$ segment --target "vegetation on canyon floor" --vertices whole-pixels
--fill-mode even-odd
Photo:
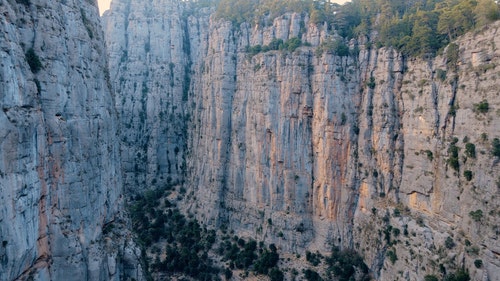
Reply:
[[[149,281],[160,277],[183,276],[197,280],[220,280],[223,276],[227,281],[237,272],[244,277],[252,275],[267,275],[271,281],[280,281],[285,279],[285,271],[296,277],[300,274],[296,269],[282,268],[279,250],[274,244],[267,245],[262,241],[258,242],[251,238],[240,238],[224,226],[217,229],[209,229],[198,221],[191,215],[185,216],[177,207],[175,201],[182,192],[177,192],[172,185],[162,189],[149,190],[142,195],[138,195],[130,202],[129,207],[134,231],[137,237],[137,241],[142,249],[144,265],[147,271]],[[330,280],[350,280],[356,275],[358,280],[369,280],[368,267],[359,254],[352,250],[341,250],[334,246],[329,257],[325,257],[319,253],[306,252],[306,260],[310,264],[310,268],[305,269],[301,272],[306,280],[324,280],[323,277]],[[317,268],[324,269],[321,274],[317,272]]]
[[[368,281],[371,277],[369,268],[359,254],[351,249],[344,249],[334,246],[327,257],[319,253],[305,252],[306,267],[300,272],[295,268],[286,268],[283,257],[275,244],[266,245],[262,240],[258,242],[251,238],[239,237],[224,225],[217,229],[209,229],[192,216],[183,214],[176,205],[175,200],[181,200],[185,190],[170,185],[163,189],[150,190],[130,201],[129,207],[134,231],[143,254],[142,259],[149,280],[175,277],[187,280],[230,280],[235,273],[242,277],[267,275],[270,281],[283,281],[287,275],[298,280],[318,281],[323,280],[338,280],[342,281],[355,280]],[[452,272],[446,272],[443,266],[444,272],[424,276],[426,281],[470,281],[469,272],[460,268]],[[392,245],[390,236],[398,237],[400,230],[389,227],[385,235],[388,245]],[[398,259],[394,250],[388,250],[385,255],[393,265]],[[449,236],[444,244],[447,249],[455,247],[455,241]],[[470,214],[475,220],[479,220],[483,213],[479,211]],[[477,259],[473,264],[478,268],[482,267],[482,260]],[[399,216],[401,211],[394,209],[395,216]],[[409,235],[405,228],[404,235]],[[299,260],[300,255],[296,254]]]

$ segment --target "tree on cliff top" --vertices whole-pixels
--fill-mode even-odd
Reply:
[[[432,56],[457,37],[473,29],[484,25],[500,18],[500,5],[491,0],[414,0],[410,1],[396,0],[353,0],[341,6],[324,1],[302,0],[222,0],[213,2],[217,6],[215,14],[217,18],[229,20],[236,25],[246,22],[252,24],[270,24],[274,18],[289,12],[307,13],[312,23],[321,24],[328,23],[329,28],[336,30],[338,34],[347,39],[363,36],[375,36],[369,39],[379,47],[393,47],[404,54],[410,56]]]
[[[346,4],[341,7],[336,17],[339,22],[336,26],[340,29],[339,33],[346,36],[354,37],[362,35],[366,36],[378,33],[378,37],[373,38],[379,47],[386,46],[392,46],[407,55],[414,56],[433,55],[440,49],[459,36],[473,29],[484,25],[500,18],[500,6],[492,0],[430,0],[426,1],[420,0],[411,1],[391,0],[353,0],[352,3]]]
[[[307,13],[310,15],[311,21],[316,23],[331,22],[334,14],[335,8],[340,6],[336,4],[327,3],[322,1],[304,0],[225,0],[221,0],[217,6],[216,17],[228,20],[236,24],[240,24],[244,22],[253,23],[260,22],[265,17],[271,20],[288,12]]]

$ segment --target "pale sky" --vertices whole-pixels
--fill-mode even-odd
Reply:
[[[108,10],[110,5],[111,0],[98,0],[98,4],[100,13],[102,15],[104,11]]]

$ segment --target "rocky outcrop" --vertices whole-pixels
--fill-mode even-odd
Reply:
[[[371,135],[358,143],[365,149],[363,163],[366,177],[362,180],[361,191],[368,190],[366,197],[360,192],[360,200],[363,204],[353,224],[360,226],[358,237],[362,248],[375,246],[372,229],[378,224],[387,228],[404,230],[410,234],[396,237],[387,250],[398,254],[394,264],[387,261],[383,264],[380,279],[393,279],[397,277],[416,281],[425,275],[456,267],[468,268],[473,280],[498,280],[499,272],[497,241],[498,209],[498,158],[492,155],[492,139],[498,138],[499,124],[497,87],[499,71],[495,68],[500,54],[497,48],[499,26],[498,22],[463,38],[448,46],[443,55],[430,61],[414,60],[406,61],[390,50],[376,50],[364,56],[369,63],[367,69],[375,79],[375,87],[367,95],[362,107],[373,112],[360,119],[361,135]],[[374,221],[370,208],[389,213],[384,221]],[[385,192],[385,198],[376,198],[379,192]],[[458,61],[453,60],[453,52],[458,53]]]
[[[128,230],[124,230],[116,237],[121,225],[122,193],[121,167],[116,134],[118,127],[113,97],[110,90],[105,49],[95,1],[44,1],[32,0],[20,1],[1,0],[0,5],[0,68],[0,160],[0,280],[116,280],[130,276],[140,280],[135,247],[131,243]],[[111,231],[113,223],[117,227]]]
[[[357,92],[358,82],[355,74],[353,79],[343,73],[358,73],[355,59],[330,55],[317,56],[314,51],[316,46],[300,49],[293,52],[273,51],[251,56],[245,51],[246,46],[267,45],[275,37],[287,41],[300,35],[300,25],[308,19],[296,14],[289,14],[275,20],[275,25],[267,28],[253,28],[244,24],[240,29],[235,29],[227,22],[213,22],[210,32],[208,51],[195,70],[193,81],[201,81],[193,89],[196,106],[193,116],[200,116],[192,121],[190,145],[193,157],[188,160],[197,199],[194,204],[205,210],[245,210],[216,215],[203,212],[206,220],[218,219],[218,223],[228,223],[232,228],[239,229],[263,240],[267,237],[288,250],[302,249],[312,243],[322,248],[326,241],[332,237],[332,225],[321,223],[336,221],[338,231],[348,235],[353,213],[350,208],[341,208],[341,202],[347,203],[350,191],[340,187],[355,182],[355,174],[347,167],[353,156],[350,143],[355,134],[347,119],[354,117],[356,96],[350,93]],[[303,39],[315,36],[308,33],[301,35]],[[210,159],[207,164],[195,159]]]
[[[187,98],[190,74],[190,40],[185,37],[185,20],[179,12],[181,4],[179,1],[158,1],[148,2],[126,1],[113,1],[111,9],[103,16],[103,24],[107,34],[106,41],[109,53],[111,82],[116,90],[116,107],[120,116],[121,130],[122,164],[125,186],[128,192],[134,193],[151,187],[180,182],[184,178],[185,166],[186,125],[189,118],[186,110],[189,105]]]
[[[461,39],[433,60],[408,59],[390,49],[369,49],[356,42],[350,42],[350,55],[341,57],[332,52],[320,52],[321,43],[339,39],[327,26],[310,24],[307,15],[291,13],[277,18],[268,26],[242,24],[238,26],[211,16],[208,8],[198,9],[182,1],[151,1],[115,0],[105,19],[106,40],[109,49],[112,83],[116,86],[118,107],[123,126],[122,145],[127,188],[140,190],[174,181],[188,191],[182,207],[212,227],[227,226],[238,234],[277,244],[282,252],[301,253],[307,249],[325,251],[333,244],[356,249],[363,255],[378,280],[420,280],[426,275],[466,268],[474,280],[499,280],[498,248],[498,158],[491,155],[492,140],[499,137],[498,100],[495,88],[498,83],[498,23]],[[249,53],[248,47],[270,44],[275,38],[288,42],[295,37],[308,44],[297,49]],[[458,52],[460,59],[453,61],[452,52]]]

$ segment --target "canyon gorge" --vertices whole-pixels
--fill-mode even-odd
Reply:
[[[233,235],[275,246],[283,259],[279,262],[286,280],[304,280],[302,273],[294,274],[292,268],[307,269],[306,251],[329,255],[333,246],[355,251],[363,258],[374,280],[421,280],[430,275],[442,276],[463,268],[473,280],[500,280],[500,121],[500,21],[493,22],[459,37],[434,57],[419,58],[404,55],[393,48],[375,46],[376,33],[344,41],[332,25],[314,23],[308,13],[288,12],[260,22],[232,22],[217,16],[214,8],[192,1],[164,0],[113,0],[111,7],[100,19],[95,1],[0,0],[0,105],[0,241],[0,280],[148,280],[146,258],[154,251],[140,246],[129,217],[128,203],[152,190],[173,189],[167,197],[184,213],[208,229],[228,229]],[[344,43],[343,53],[328,47],[337,42]],[[263,280],[249,277],[234,275],[233,280]]]

